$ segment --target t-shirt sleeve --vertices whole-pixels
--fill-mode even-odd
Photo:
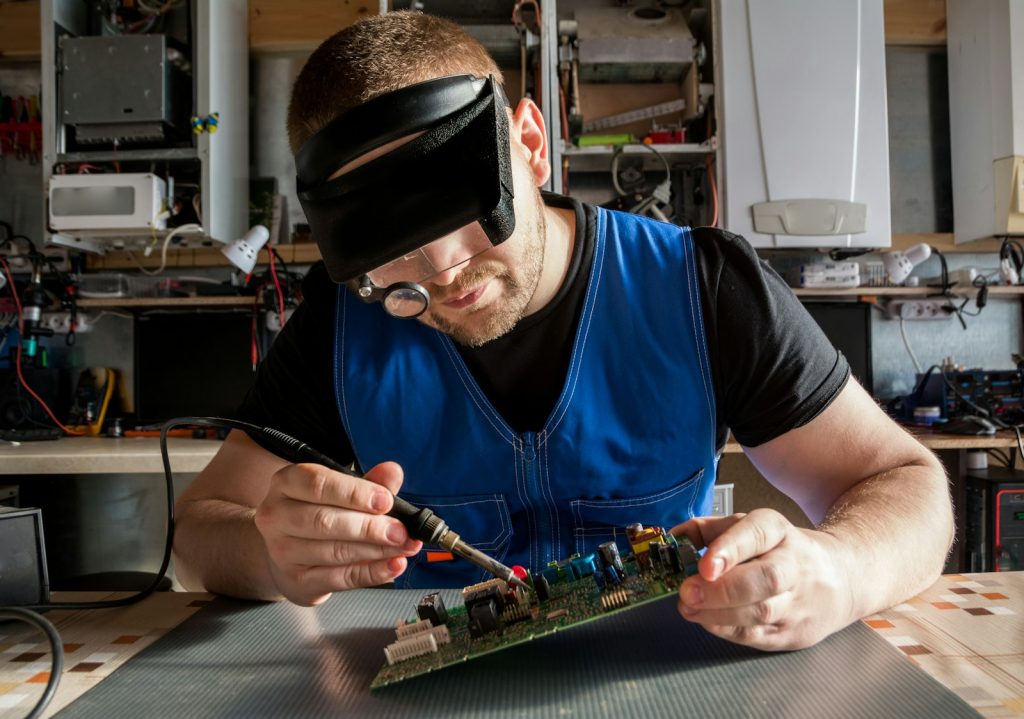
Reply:
[[[253,384],[236,413],[241,420],[281,431],[296,438],[345,465],[353,461],[354,453],[343,427],[334,401],[335,393],[332,384],[335,296],[336,286],[330,280],[321,262],[311,268],[303,283],[304,299],[278,335],[257,370]],[[271,452],[273,447],[262,445]]]
[[[785,282],[762,260],[741,236],[712,228],[698,228],[692,231],[698,256],[703,294],[702,306],[715,386],[719,428],[727,427],[743,446],[758,446],[812,420],[836,398],[851,375],[846,358],[837,351]]]

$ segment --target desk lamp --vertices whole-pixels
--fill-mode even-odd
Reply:
[[[249,229],[244,236],[233,241],[220,250],[238,269],[247,274],[251,273],[254,269],[259,251],[269,240],[269,229],[262,225],[256,225]]]
[[[912,246],[905,251],[893,251],[882,254],[882,259],[888,280],[896,286],[906,281],[914,267],[930,257],[932,248],[926,243],[921,243]]]

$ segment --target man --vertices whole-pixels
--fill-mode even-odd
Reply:
[[[857,619],[903,601],[935,581],[952,538],[951,511],[944,474],[936,458],[880,411],[787,288],[741,238],[709,228],[689,230],[538,193],[550,172],[544,121],[529,99],[507,110],[494,78],[499,71],[482,47],[449,22],[416,13],[391,13],[358,23],[327,40],[311,57],[295,83],[288,126],[299,169],[300,195],[327,264],[310,270],[304,301],[274,344],[240,412],[241,418],[284,431],[365,472],[362,480],[311,464],[291,465],[236,431],[178,502],[177,571],[185,586],[241,596],[318,604],[337,591],[395,581],[397,586],[464,586],[481,575],[465,561],[432,563],[398,521],[386,515],[394,493],[432,508],[470,543],[507,563],[539,571],[549,562],[606,541],[631,522],[670,527],[706,549],[697,575],[680,586],[680,614],[727,639],[769,650],[806,647]],[[817,529],[798,529],[773,510],[706,518],[720,452],[730,429],[760,473],[798,502]]]

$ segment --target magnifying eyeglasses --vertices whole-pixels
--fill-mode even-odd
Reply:
[[[387,313],[397,318],[410,319],[420,316],[429,307],[430,297],[422,283],[454,268],[468,263],[478,255],[494,247],[478,222],[474,223],[457,232],[441,238],[370,271],[359,277],[355,292],[361,300],[368,303],[380,302]]]
[[[412,319],[424,313],[429,305],[429,294],[423,286],[414,282],[399,281],[385,287],[376,286],[367,274],[360,278],[357,294],[361,300],[368,303],[380,302],[387,313],[395,317],[405,319]]]

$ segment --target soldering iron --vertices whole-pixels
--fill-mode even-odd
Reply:
[[[386,514],[402,522],[412,538],[420,540],[426,544],[442,548],[466,559],[493,575],[528,590],[528,585],[516,576],[511,568],[490,557],[462,540],[459,535],[450,529],[444,520],[428,508],[420,508],[395,495],[392,508]],[[362,476],[299,440],[277,430],[236,420],[221,418],[178,418],[165,423],[165,428],[182,425],[194,425],[211,427],[228,427],[242,430],[254,438],[258,437],[265,440],[275,448],[275,453],[291,462],[306,462],[319,464],[346,475],[362,478]]]

